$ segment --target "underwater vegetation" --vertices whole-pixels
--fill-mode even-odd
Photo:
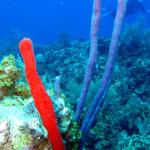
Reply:
[[[149,77],[150,71],[150,60],[149,62],[150,55],[148,50],[150,46],[146,43],[150,40],[144,40],[150,37],[149,29],[140,32],[139,28],[143,28],[143,24],[139,23],[140,21],[131,26],[127,27],[123,34],[119,48],[119,54],[117,62],[115,66],[114,75],[111,86],[102,109],[99,113],[94,127],[90,132],[88,136],[87,142],[84,147],[87,149],[126,149],[124,150],[133,149],[149,149],[150,145],[150,136],[149,138],[150,130],[149,126],[150,124],[150,105],[149,101],[150,93],[150,81]],[[41,70],[44,84],[47,85],[48,92],[53,102],[54,108],[57,115],[58,123],[65,146],[70,139],[70,145],[66,146],[69,149],[76,149],[80,138],[79,127],[72,120],[82,85],[81,82],[83,78],[86,65],[86,60],[88,59],[89,47],[89,41],[70,41],[70,46],[65,48],[58,49],[50,45],[48,50],[53,58],[53,62],[44,61],[45,63],[38,61],[37,65],[39,68],[41,63],[47,67],[48,64],[47,73],[43,74],[44,71]],[[43,128],[41,122],[40,117],[36,117],[37,112],[32,100],[24,98],[21,96],[17,97],[8,92],[8,95],[4,96],[0,103],[1,106],[6,108],[1,109],[1,121],[7,119],[7,123],[10,128],[6,128],[1,133],[1,137],[5,137],[1,145],[1,149],[7,149],[3,146],[12,145],[11,149],[18,149],[18,143],[21,143],[20,147],[28,146],[35,147],[36,150],[45,148],[48,149],[51,147],[46,138],[47,136],[46,131],[38,131]],[[98,56],[96,66],[87,98],[87,101],[83,112],[86,113],[90,104],[91,100],[95,94],[98,87],[100,79],[102,76],[104,69],[108,51],[110,39],[102,38],[98,40]],[[19,130],[12,130],[15,126],[18,127],[18,123],[13,126],[9,126],[11,121],[6,115],[5,119],[2,117],[4,112],[6,113],[8,109],[8,105],[12,115],[13,109],[10,107],[17,106],[15,115],[18,113],[18,120],[24,120],[26,119],[21,119],[22,109],[26,112],[28,117],[33,115],[29,121],[34,120],[33,123],[39,122],[38,125],[23,124]],[[66,96],[61,95],[61,101],[56,97],[53,84],[55,81],[55,77],[59,74],[61,74],[60,82],[61,92],[65,94]],[[14,133],[17,133],[17,138],[11,139],[10,129]],[[47,52],[43,53],[40,52],[45,60]],[[81,71],[77,72],[76,65],[81,67]],[[15,66],[18,71],[22,72],[21,68],[16,65]],[[19,83],[19,76],[15,81],[15,85]],[[130,37],[130,42],[126,42],[126,37]],[[15,62],[18,57],[11,56]],[[42,138],[36,140],[38,134]],[[99,55],[102,47],[104,51]],[[26,142],[31,138],[33,142]],[[70,54],[74,54],[73,57],[70,58]],[[63,57],[64,59],[63,63],[60,61]],[[14,147],[10,140],[14,141]],[[24,108],[20,108],[17,112],[18,106]],[[66,116],[62,117],[65,111]],[[11,142],[3,142],[8,140]],[[26,85],[25,80],[23,85]],[[141,35],[143,38],[139,39]],[[137,32],[132,32],[133,30]],[[139,37],[139,32],[141,33]],[[26,135],[21,136],[22,134]],[[12,119],[13,123],[14,119]],[[21,72],[20,74],[21,79]]]
[[[32,148],[39,149],[51,149],[51,144],[48,142],[47,137],[47,132],[44,128],[41,121],[40,116],[35,108],[33,101],[31,98],[31,95],[29,91],[29,88],[24,88],[24,91],[28,90],[29,94],[28,96],[21,94],[24,92],[18,93],[20,94],[17,93],[15,88],[9,86],[7,90],[9,91],[11,90],[15,92],[11,94],[7,92],[8,93],[3,94],[3,99],[1,99],[0,104],[0,119],[1,117],[0,126],[0,132],[1,136],[0,141],[0,149],[6,149],[10,150],[15,149],[34,149]],[[76,148],[79,140],[80,136],[79,126],[73,121],[72,116],[73,113],[64,102],[65,96],[61,95],[63,96],[59,99],[55,94],[54,90],[52,88],[47,92],[46,93],[48,94],[52,97],[54,101],[53,102],[55,110],[56,114],[57,112],[57,117],[60,123],[59,122],[59,127],[61,131],[62,137],[63,135],[63,141],[67,144],[65,145],[69,147]],[[11,56],[6,57],[2,60],[2,64],[7,64],[11,65],[15,61],[15,57]],[[15,72],[20,71],[17,67],[15,63],[13,65]],[[19,80],[19,76],[16,76],[18,78],[15,78],[14,83],[14,87],[17,81],[15,80]],[[15,76],[9,76],[7,79],[14,79]],[[42,110],[43,109],[45,113],[45,102],[42,106]],[[54,133],[56,133],[56,130],[54,130],[54,126],[51,128]],[[7,80],[8,84],[12,82],[14,80]],[[19,86],[18,85],[18,89],[20,87],[20,91],[22,91],[22,87]],[[7,81],[3,80],[2,85]],[[56,136],[53,137],[56,142],[55,138],[59,138]],[[46,112],[46,116],[50,114]],[[57,145],[58,148],[61,145]],[[32,67],[33,66],[29,66],[29,68]],[[37,94],[38,98],[39,100],[39,94],[38,96]],[[42,104],[41,101],[40,100],[40,104]],[[3,92],[3,89],[0,90]],[[66,139],[66,143],[65,141],[64,139]],[[30,74],[33,75],[35,74]],[[38,84],[33,84],[36,85]]]
[[[111,39],[107,38],[99,38],[93,34],[94,42],[81,40],[70,41],[67,33],[62,33],[59,37],[58,42],[52,45],[42,46],[44,45],[34,45],[35,55],[33,51],[32,42],[28,39],[23,39],[19,45],[20,51],[24,61],[25,67],[16,53],[6,56],[1,60],[0,69],[0,149],[15,150],[39,150],[62,149],[75,150],[79,149],[92,150],[90,149],[99,150],[140,150],[138,149],[146,150],[150,149],[150,58],[150,28],[143,30],[144,24],[141,19],[136,23],[126,27],[122,35],[119,44],[119,39],[123,16],[117,15],[115,22],[116,25]],[[87,64],[92,49],[92,45],[95,48],[97,55],[94,59],[95,69],[90,67],[92,74],[86,96],[86,100],[80,111],[79,118],[75,115],[81,102],[80,95],[84,86],[82,82],[86,76],[84,73],[87,68]],[[119,0],[118,11],[118,15],[121,11],[125,11],[125,3],[122,5],[123,0]],[[24,77],[24,68],[28,85],[27,84]]]
[[[25,97],[25,98],[30,96],[30,92],[28,86],[20,82],[16,82],[19,80],[20,76],[20,70],[17,68],[15,58],[13,55],[9,55],[9,56],[4,57],[1,62],[0,67],[0,99],[3,99],[4,96],[13,95],[24,97]]]

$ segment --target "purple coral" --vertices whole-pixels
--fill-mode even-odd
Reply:
[[[85,134],[87,134],[90,129],[93,125],[94,121],[95,123],[96,117],[101,107],[107,94],[111,83],[114,67],[118,52],[119,40],[121,29],[123,22],[124,17],[126,9],[127,0],[118,0],[118,4],[117,13],[115,18],[114,27],[113,31],[110,45],[109,50],[108,58],[106,64],[105,71],[101,81],[101,84],[95,97],[93,100],[88,112],[84,120],[83,121],[81,128],[82,134],[83,132],[83,138]]]
[[[56,76],[55,79],[55,93],[58,99],[59,98],[61,97],[61,93],[60,82],[60,76]]]
[[[94,67],[96,62],[98,42],[97,38],[98,34],[99,25],[100,13],[100,0],[94,0],[93,7],[92,17],[91,24],[90,41],[91,41],[90,48],[90,54],[88,63],[85,74],[83,84],[83,88],[82,88],[79,100],[79,103],[78,103],[75,115],[75,120],[78,121],[79,121],[82,110],[84,106],[86,100],[87,94],[89,87],[90,83],[93,73]]]

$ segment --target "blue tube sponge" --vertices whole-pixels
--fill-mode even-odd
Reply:
[[[118,53],[119,40],[121,29],[123,22],[124,17],[125,15],[127,0],[118,0],[118,4],[117,13],[115,18],[114,27],[113,31],[110,45],[109,50],[108,58],[107,60],[104,74],[102,78],[100,88],[99,88],[97,93],[94,99],[93,100],[88,112],[84,120],[83,121],[81,128],[81,130],[83,134],[83,136],[86,135],[92,126],[96,119],[96,117],[102,105],[107,94],[111,83],[112,77],[113,72],[116,60]]]
[[[89,87],[90,83],[93,73],[96,61],[97,53],[98,41],[97,39],[99,26],[100,12],[100,0],[94,0],[93,9],[91,24],[90,41],[91,42],[90,45],[90,54],[88,63],[85,74],[83,84],[83,88],[82,88],[79,100],[79,103],[78,103],[75,115],[75,120],[78,121],[79,121],[81,113],[85,103]]]

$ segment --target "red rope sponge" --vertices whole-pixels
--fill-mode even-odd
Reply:
[[[30,87],[31,93],[33,97],[35,105],[42,119],[44,127],[47,129],[48,133],[48,137],[52,145],[53,150],[65,150],[65,147],[63,143],[62,139],[57,123],[56,115],[55,114],[51,99],[50,99],[38,74],[36,68],[36,63],[34,57],[34,51],[32,46],[32,42],[30,39],[26,38],[25,38],[19,42],[19,48],[25,64],[25,68],[26,80],[27,80]]]

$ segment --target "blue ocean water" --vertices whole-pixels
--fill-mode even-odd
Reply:
[[[22,33],[26,36],[30,36],[38,43],[47,43],[53,41],[55,41],[59,33],[63,32],[67,32],[73,40],[74,39],[78,38],[82,38],[89,39],[90,22],[91,16],[92,0],[84,0],[82,1],[78,0],[74,1],[66,0],[45,0],[44,2],[40,0],[21,0],[23,1],[17,0],[12,1],[10,0],[0,1],[0,18],[1,22],[0,27],[1,28],[0,35],[2,37],[7,35],[7,36],[13,32],[17,31]],[[102,20],[101,29],[101,34],[106,36],[111,34],[113,24],[113,20],[111,16],[107,16]],[[106,0],[102,2],[103,8],[107,9],[112,7],[116,7],[116,0],[110,1],[111,0]],[[137,15],[144,15],[140,12],[130,14],[132,15],[127,18],[127,22],[132,22],[136,21]],[[143,0],[146,9],[149,9],[149,0]],[[150,18],[146,17],[147,23]]]
[[[111,38],[117,6],[117,0],[102,0],[102,8],[98,35],[97,58],[84,108],[79,123],[74,119],[74,115],[80,102],[79,100],[90,51],[90,33],[92,9],[94,0],[14,0],[5,0],[0,2],[0,74],[0,150],[51,150],[50,145],[47,139],[47,134],[42,124],[41,118],[37,112],[25,75],[24,68],[24,63],[19,51],[18,44],[22,38],[27,37],[31,39],[33,44],[38,73],[43,81],[46,90],[52,100],[58,121],[58,125],[67,150],[76,150],[80,149],[91,150],[150,150],[150,0],[128,0],[127,11],[124,19],[119,42],[119,49],[111,84],[103,105],[100,106],[100,110],[90,130],[85,139],[81,139],[82,134],[81,129],[82,123],[101,84],[102,79],[106,65]]]

